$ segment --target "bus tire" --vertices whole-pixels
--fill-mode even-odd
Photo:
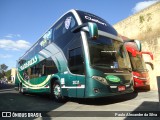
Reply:
[[[143,89],[147,91],[150,91],[150,85],[148,85],[143,88]]]
[[[20,84],[18,84],[18,92],[20,92]]]
[[[20,82],[18,85],[18,89],[19,93],[21,93],[21,89],[22,85]]]
[[[62,102],[64,99],[61,92],[61,88],[59,82],[58,81],[54,81],[54,83],[52,85],[52,93],[51,91],[53,98],[54,96],[55,101],[58,102]]]
[[[24,90],[22,84],[23,83],[20,83],[18,88],[19,92],[20,93],[24,94]]]

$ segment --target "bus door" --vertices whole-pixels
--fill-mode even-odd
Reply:
[[[76,47],[76,48],[69,50],[69,67],[71,74],[69,74],[69,81],[68,83],[71,87],[70,91],[67,93],[70,94],[74,95],[74,97],[84,97],[85,82],[84,69],[84,62],[83,58],[82,49],[81,47]]]

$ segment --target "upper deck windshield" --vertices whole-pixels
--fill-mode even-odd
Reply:
[[[89,47],[90,57],[91,66],[96,67],[107,69],[120,69],[129,68],[130,70],[131,66],[130,65],[128,53],[127,53],[125,48],[124,47],[122,42],[108,38],[104,36],[98,36],[100,37],[96,40],[91,40],[88,35],[88,43]]]
[[[144,61],[141,55],[139,55],[139,54],[135,57],[132,56],[130,52],[129,54],[130,58],[132,67],[133,70],[144,71],[148,70],[147,69]]]
[[[99,30],[109,33],[116,36],[118,35],[117,32],[108,22],[101,18],[97,16],[90,13],[77,10],[77,12],[79,15],[81,19],[82,23],[93,22],[97,24]]]

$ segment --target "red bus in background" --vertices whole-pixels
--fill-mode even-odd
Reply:
[[[142,55],[145,54],[151,55],[150,56],[153,61],[153,54],[150,52],[145,52],[141,51],[141,43],[139,48],[134,40],[129,40],[128,38],[124,37],[121,38],[124,40],[125,44],[126,47],[130,58],[132,68],[134,83],[134,88],[137,89],[141,89],[150,90],[150,83],[149,72],[147,68],[146,69],[146,64],[149,64],[148,62],[146,63],[145,63]],[[150,64],[151,66],[153,70],[153,65],[151,62]]]

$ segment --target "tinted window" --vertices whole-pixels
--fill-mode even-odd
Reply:
[[[115,29],[107,22],[103,19],[97,16],[90,13],[85,12],[77,10],[78,13],[83,23],[89,22],[93,22],[97,24],[99,30],[101,30],[112,34],[117,35],[117,33]]]
[[[52,29],[51,29],[45,33],[40,40],[39,45],[41,48],[42,49],[51,43],[52,35]]]
[[[138,55],[135,57],[134,58],[130,52],[128,52],[129,54],[132,67],[133,70],[142,70],[142,71],[147,69],[146,66],[145,62],[144,61],[142,56],[140,55]]]
[[[53,74],[58,72],[58,70],[54,62],[51,58],[52,57],[48,58],[47,58],[44,63],[44,75],[48,75]]]
[[[34,49],[35,54],[38,54],[41,49],[41,46],[38,44],[37,44]]]
[[[99,67],[107,69],[124,68],[130,68],[130,65],[129,58],[126,51],[122,45],[123,45],[122,42],[117,41],[100,35],[98,39],[94,41],[90,39],[89,40],[89,36],[88,36],[88,40],[90,56],[91,64],[93,66]]]
[[[84,67],[83,62],[82,49],[83,48],[79,47],[71,50],[69,50],[69,67],[71,72],[75,74],[84,74]]]
[[[82,41],[78,38],[80,38],[80,34],[79,32],[77,33],[73,33],[72,34],[71,29],[77,25],[77,21],[76,23],[74,16],[71,15],[73,14],[68,14],[61,19],[63,21],[63,25],[61,25],[62,28],[61,31],[62,29],[62,33],[63,34],[59,35],[59,37],[55,38],[54,43],[62,49],[66,57],[67,57],[68,53],[65,52],[68,52],[68,48],[71,49],[70,47],[71,43],[73,48],[75,48],[74,46],[78,44],[76,43],[81,43],[78,41]],[[72,44],[73,42],[74,41],[75,41],[74,43],[76,44]],[[60,22],[61,24],[61,21]],[[79,45],[80,47],[80,44]]]
[[[53,41],[54,41],[58,38],[64,34],[76,25],[77,25],[77,24],[74,17],[70,14],[65,15],[57,24],[56,22],[56,25],[52,28],[53,32]]]
[[[58,71],[58,70],[54,62],[51,58],[52,57],[50,57],[46,59],[33,66],[32,67],[27,69],[28,70],[24,72],[25,74],[25,76],[29,76],[29,79],[35,78],[48,75],[57,73]]]

